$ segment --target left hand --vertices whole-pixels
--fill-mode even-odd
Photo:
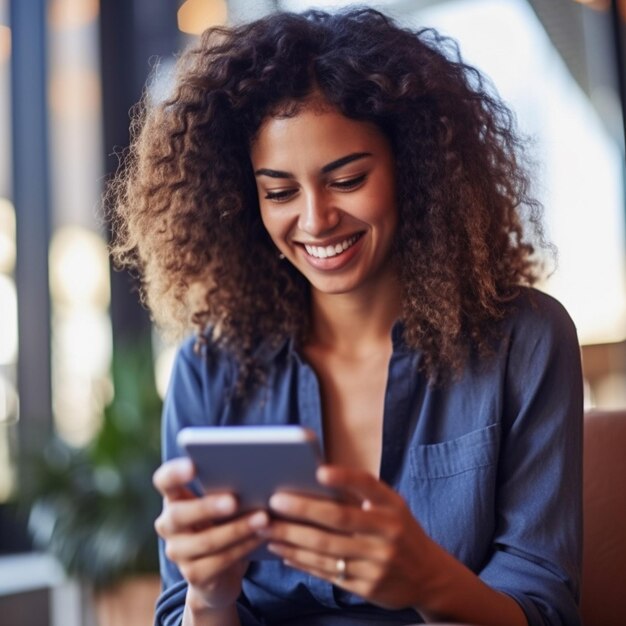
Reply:
[[[281,557],[286,564],[326,580],[379,606],[389,609],[399,609],[418,606],[428,592],[428,583],[438,560],[437,552],[443,550],[429,539],[411,513],[402,497],[385,484],[364,471],[328,465],[317,470],[319,482],[346,494],[352,503],[339,502],[282,492],[274,495],[270,501],[270,509],[279,515],[262,533],[269,541],[269,549]]]

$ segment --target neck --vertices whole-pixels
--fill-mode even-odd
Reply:
[[[312,293],[312,332],[311,343],[319,348],[326,349],[356,358],[365,357],[373,351],[389,343],[391,328],[400,315],[401,306],[400,289],[396,279],[390,279],[383,293],[377,288],[372,294],[366,288],[357,294],[325,294],[317,292]]]

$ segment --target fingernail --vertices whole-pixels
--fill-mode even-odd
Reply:
[[[269,543],[266,547],[269,551],[275,554],[280,554],[281,552],[281,547],[277,544],[273,543]]]
[[[217,510],[222,513],[230,513],[234,512],[236,505],[235,499],[229,495],[228,495],[218,497],[214,503]]]
[[[277,510],[285,510],[289,508],[290,501],[289,497],[283,494],[275,494],[270,497],[269,503],[270,507]]]
[[[177,459],[177,465],[176,469],[181,476],[185,478],[194,473],[194,467],[193,463],[189,458],[185,457],[180,457],[182,458]]]
[[[266,513],[262,511],[259,511],[249,518],[248,522],[250,527],[254,529],[260,529],[267,526],[268,521],[268,517]]]
[[[324,481],[328,480],[329,475],[329,471],[323,466],[322,466],[317,469],[316,476],[317,480],[321,482],[326,482]]]

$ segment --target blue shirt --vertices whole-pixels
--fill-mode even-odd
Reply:
[[[420,369],[421,352],[406,347],[401,322],[392,329],[393,352],[390,360],[384,407],[380,478],[401,494],[426,533],[493,588],[510,595],[521,605],[531,626],[579,626],[578,607],[581,547],[582,380],[579,349],[575,329],[563,307],[550,296],[525,288],[499,326],[499,338],[490,357],[471,356],[461,375],[445,384],[431,386]],[[181,455],[175,439],[180,428],[192,425],[301,424],[314,430],[323,443],[321,400],[318,380],[311,366],[301,357],[292,341],[261,355],[268,363],[267,379],[245,404],[232,399],[237,368],[229,355],[210,346],[200,357],[193,352],[191,339],[179,351],[164,408],[163,441],[165,460]],[[276,624],[293,620],[293,624],[338,624],[340,614],[347,624],[417,623],[421,621],[415,610],[385,611],[328,583],[285,566],[278,560],[251,563],[238,606],[242,625]],[[156,624],[170,626],[180,623],[187,586],[176,566],[165,557],[161,544],[162,594],[157,602]]]

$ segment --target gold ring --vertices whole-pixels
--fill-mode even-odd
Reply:
[[[347,566],[345,558],[339,558],[336,562],[336,571],[337,573],[336,578],[338,581],[342,581],[346,579],[346,568]]]

